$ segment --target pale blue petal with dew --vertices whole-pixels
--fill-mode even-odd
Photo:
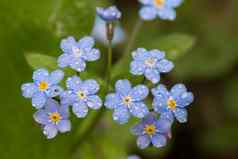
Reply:
[[[46,95],[44,95],[46,94],[42,92],[39,92],[35,93],[32,97],[32,103],[33,107],[37,108],[38,109],[42,108],[46,103],[47,99]]]
[[[34,113],[33,117],[36,122],[43,125],[49,124],[48,112],[42,109],[39,110],[35,113]]]
[[[71,122],[68,120],[61,120],[60,122],[56,124],[57,129],[62,133],[69,132],[71,129]]]
[[[134,87],[133,87],[130,92],[129,95],[130,96],[132,97],[133,101],[139,101],[143,100],[147,97],[149,93],[149,89],[144,85],[138,85]]]
[[[160,60],[164,58],[165,58],[165,53],[159,50],[155,49],[153,50],[152,50],[148,52],[150,55],[150,57],[154,58],[158,60]]]
[[[144,20],[154,20],[157,16],[157,9],[153,6],[145,6],[141,8],[139,13],[141,18]]]
[[[171,126],[172,126],[172,122],[171,121],[166,119],[160,118],[161,119],[156,122],[156,127],[159,133],[164,134],[168,134],[166,133],[170,132]]]
[[[72,48],[76,46],[77,44],[77,42],[74,37],[70,36],[66,38],[61,41],[60,47],[63,51],[64,53],[71,54],[73,53]]]
[[[164,59],[159,61],[158,61],[156,65],[159,71],[159,72],[163,73],[167,73],[171,71],[174,67],[174,65],[171,61]]]
[[[143,75],[145,71],[146,65],[145,67],[144,61],[139,60],[135,60],[131,62],[130,67],[130,72],[135,75]]]
[[[58,96],[63,92],[63,88],[57,85],[54,85],[52,86],[48,89],[47,89],[45,93],[46,93],[48,97],[54,97]]]
[[[152,94],[155,96],[162,95],[164,98],[168,99],[170,96],[170,94],[167,89],[165,85],[161,84],[160,83],[157,87],[152,89]]]
[[[136,102],[132,103],[129,107],[129,110],[132,115],[138,118],[144,118],[148,113],[149,115],[149,111],[146,105],[142,102]]]
[[[81,79],[77,76],[71,76],[73,77],[69,77],[66,81],[66,86],[67,88],[72,90],[77,91],[79,90],[80,86],[82,83]]]
[[[50,75],[49,80],[50,84],[54,85],[52,84],[58,84],[62,79],[63,81],[64,76],[64,72],[61,70],[57,70],[53,71]]]
[[[175,117],[180,123],[184,123],[187,122],[187,118],[188,114],[186,109],[180,108],[176,108],[173,112],[175,116]]]
[[[126,80],[118,80],[115,85],[116,91],[118,93],[121,95],[127,96],[129,93],[131,89],[131,84],[128,80],[124,79]]]
[[[151,140],[153,145],[154,146],[158,148],[160,148],[166,146],[167,140],[165,136],[160,134],[156,134],[154,135],[153,135]]]
[[[157,13],[160,18],[164,20],[171,20],[171,21],[176,19],[176,13],[174,9],[172,8],[168,8],[164,7],[164,8],[158,10]]]
[[[149,56],[148,51],[146,49],[142,48],[138,48],[138,49],[132,52],[132,56],[134,60],[138,60],[142,61],[146,60]]]
[[[112,7],[105,8],[97,7],[96,11],[98,16],[102,19],[107,22],[111,22],[119,20],[121,17],[121,13],[117,8],[116,6],[110,6]]]
[[[25,84],[24,84],[21,86],[22,94],[25,98],[32,98],[32,97],[35,93],[39,91],[37,87],[34,83],[27,83]]]
[[[87,97],[87,106],[92,109],[96,109],[94,110],[100,109],[102,105],[102,101],[100,97],[96,95],[91,95]]]
[[[43,134],[48,138],[46,139],[51,139],[55,137],[57,135],[58,131],[56,127],[55,126],[55,125],[50,124],[45,126],[44,126],[43,130]]]
[[[159,73],[156,69],[148,68],[145,70],[145,77],[149,80],[154,84],[158,83],[160,80],[160,74]]]
[[[82,102],[76,102],[78,103],[74,103],[72,108],[73,112],[78,118],[82,118],[86,117],[86,116],[88,113],[88,106],[87,108],[86,103]]]
[[[130,132],[134,135],[135,135],[139,136],[144,134],[144,124],[141,122],[139,123],[130,129]]]
[[[187,92],[187,90],[184,84],[177,84],[172,87],[170,93],[171,91],[171,96],[175,99],[181,95],[182,94],[186,92]]]
[[[43,68],[39,69],[33,72],[33,80],[36,82],[43,81],[47,81],[49,77],[49,73],[48,70],[47,70]]]
[[[139,136],[137,139],[137,145],[140,149],[144,149],[150,145],[151,141],[149,136],[147,135],[142,135],[144,136]]]
[[[194,99],[194,95],[190,92],[185,92],[183,93],[178,97],[176,99],[177,106],[183,108],[191,104],[192,103]]]
[[[81,84],[81,89],[82,89],[88,94],[86,95],[91,95],[95,94],[99,91],[100,87],[97,81],[92,79],[87,80],[83,81],[82,86]]]
[[[166,98],[162,95],[161,94],[157,95],[156,97],[154,97],[152,105],[154,109],[155,112],[161,113],[167,111],[168,111],[167,108],[167,104],[168,98]]]
[[[97,49],[92,49],[90,50],[86,52],[85,51],[84,59],[87,61],[95,61],[99,59],[100,57],[100,51]]]
[[[120,124],[124,124],[127,123],[130,117],[129,111],[128,108],[123,105],[121,105],[117,106],[114,110],[113,115],[113,120]]]
[[[111,93],[107,95],[105,99],[105,103],[104,104],[106,108],[112,109],[116,108],[117,105],[121,104],[121,100],[119,96],[118,95],[114,93]]]
[[[58,58],[57,62],[59,67],[62,68],[69,66],[71,62],[74,57],[73,54],[69,54],[65,53],[61,55],[58,57]]]
[[[85,70],[86,66],[86,64],[84,60],[79,57],[75,58],[73,58],[70,64],[70,67],[78,72],[81,72]]]
[[[80,49],[89,49],[93,48],[94,44],[95,46],[95,42],[94,38],[93,38],[90,36],[86,36],[81,39],[79,41],[77,45],[78,45]]]

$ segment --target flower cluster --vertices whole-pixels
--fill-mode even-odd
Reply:
[[[135,86],[127,79],[117,80],[115,84],[115,91],[107,94],[104,101],[98,96],[100,85],[95,79],[88,79],[84,80],[79,77],[79,73],[85,71],[86,67],[86,62],[97,61],[100,57],[100,53],[99,49],[94,48],[95,42],[94,38],[87,36],[78,41],[73,37],[70,36],[62,40],[60,46],[63,53],[58,58],[58,65],[60,69],[54,71],[50,73],[44,68],[36,70],[33,74],[33,82],[24,84],[21,87],[23,97],[32,99],[32,105],[38,110],[33,116],[35,121],[41,125],[44,134],[49,139],[54,138],[59,132],[64,133],[71,130],[71,123],[69,119],[71,111],[77,118],[84,118],[88,115],[89,108],[96,110],[100,109],[104,105],[108,109],[113,110],[113,120],[120,124],[127,124],[132,117],[142,120],[131,129],[131,133],[137,136],[137,144],[139,148],[143,149],[147,147],[151,144],[157,148],[164,147],[171,137],[171,127],[175,119],[180,123],[187,123],[188,113],[186,109],[194,100],[193,94],[187,90],[183,84],[175,84],[169,92],[164,84],[159,84],[161,76],[161,74],[168,73],[174,68],[174,63],[165,58],[165,52],[155,49],[149,51],[143,48],[139,48],[132,52],[132,60],[130,64],[130,74],[138,76],[144,76],[142,83]],[[163,19],[173,20],[175,16],[174,8],[180,5],[181,0],[139,0],[144,6],[140,12],[142,19],[147,20],[155,19],[156,15]],[[97,16],[103,21],[104,27],[109,27],[103,29],[105,33],[103,38],[107,40],[108,45],[112,44],[114,27],[113,23],[121,18],[121,13],[115,6],[107,8],[97,8]],[[76,75],[68,77],[64,80],[64,73],[62,69],[69,67],[74,70]],[[107,80],[107,86],[106,90],[109,91],[111,83],[109,73]],[[148,82],[153,84],[153,88],[147,85]],[[111,49],[109,46],[109,54],[108,58],[110,58]],[[109,33],[108,39],[105,38],[108,34],[107,30]],[[109,67],[111,59],[109,59],[108,65]]]
[[[90,79],[86,80],[82,80],[77,76],[68,77],[66,80],[66,89],[63,88],[63,84],[62,80],[64,79],[64,72],[61,70],[56,70],[50,73],[45,69],[42,68],[37,70],[33,74],[33,83],[27,83],[22,85],[22,95],[26,98],[31,98],[33,107],[37,108],[37,112],[33,115],[36,122],[40,124],[43,128],[43,132],[49,139],[53,138],[57,135],[58,131],[62,133],[70,131],[71,127],[69,116],[69,109],[72,105],[72,110],[75,115],[79,118],[84,118],[88,112],[88,108],[98,109],[102,106],[102,102],[101,98],[97,94],[100,87],[96,80]],[[92,37],[84,37],[78,43],[73,37],[69,37],[62,40],[61,45],[60,44],[63,53],[58,59],[58,66],[62,68],[69,67],[73,69],[78,72],[84,71],[86,66],[86,61],[94,61],[100,58],[100,50],[93,48],[95,42]]]

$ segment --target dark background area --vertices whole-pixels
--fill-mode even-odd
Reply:
[[[72,158],[79,159],[126,159],[128,155],[137,154],[143,159],[185,159],[189,158],[198,159],[238,159],[238,139],[238,50],[238,0],[185,0],[184,4],[177,9],[177,19],[172,22],[157,20],[144,23],[137,37],[133,48],[141,47],[166,50],[170,59],[174,61],[176,66],[172,73],[163,76],[162,82],[171,86],[176,83],[185,83],[195,96],[195,101],[189,109],[189,122],[185,124],[175,123],[173,127],[173,137],[165,148],[161,149],[151,148],[140,150],[136,147],[134,136],[129,133],[129,129],[136,121],[132,121],[126,125],[121,126],[112,121],[111,111],[107,111],[102,118],[98,121],[87,135],[82,138],[83,133],[93,120],[97,112],[91,111],[87,119],[72,119],[73,128],[70,133],[58,135],[54,140],[46,140],[40,128],[33,120],[32,115],[35,111],[30,102],[21,96],[20,84],[31,81],[32,69],[28,64],[25,57],[33,53],[42,54],[56,57],[61,54],[59,47],[60,40],[69,35],[74,35],[77,39],[90,34],[93,26],[96,6],[108,6],[111,2],[104,0],[43,0],[39,1],[33,0],[0,0],[0,96],[1,101],[0,120],[0,159],[11,159],[15,158],[22,159],[68,159]],[[129,39],[137,19],[140,6],[136,0],[118,0],[114,2],[124,14],[121,23]],[[100,44],[96,44],[102,52],[102,59],[97,62],[90,64],[88,68],[89,78],[96,76],[104,77],[104,72],[106,48]],[[115,65],[123,55],[123,51],[128,41],[115,47],[113,51]],[[127,77],[132,79],[135,84],[137,79],[128,76],[129,68],[124,68],[116,71],[117,77],[113,80]]]

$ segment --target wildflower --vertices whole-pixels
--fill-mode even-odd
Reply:
[[[137,50],[132,53],[133,59],[133,60],[130,65],[130,72],[135,75],[142,75],[144,74],[146,78],[155,84],[159,82],[160,80],[160,73],[167,73],[171,71],[174,67],[174,64],[170,61],[166,59],[165,58],[165,53],[158,50],[154,50],[148,51],[146,49],[142,48],[138,48]]]
[[[52,99],[48,99],[44,108],[43,109],[39,109],[33,116],[36,122],[42,125],[44,134],[48,139],[52,139],[53,138],[57,135],[58,131],[62,133],[63,133],[67,132],[71,130],[71,123],[68,119],[69,116],[68,107],[62,106],[62,105],[60,106],[58,102]]]
[[[85,70],[87,61],[95,61],[99,59],[100,57],[100,51],[92,47],[95,45],[95,41],[92,37],[86,36],[77,42],[74,38],[75,37],[69,37],[61,41],[61,49],[62,49],[64,53],[58,58],[58,63],[59,67],[63,68],[66,67],[70,67],[75,70],[79,72],[81,72]]]
[[[143,20],[153,20],[157,17],[159,17],[164,20],[174,20],[176,17],[176,13],[175,8],[176,8],[181,5],[182,1],[183,0],[139,0],[140,4],[141,2],[143,6],[140,11],[140,15]]]
[[[58,87],[59,82],[63,79],[64,75],[63,71],[59,70],[53,71],[50,75],[49,72],[45,69],[37,69],[33,74],[33,79],[34,83],[28,83],[24,84],[21,86],[22,94],[25,98],[32,98],[32,105],[36,108],[38,109],[43,107],[45,104],[48,98],[55,97],[61,94],[63,90],[59,85]]]
[[[105,103],[104,103],[106,107],[110,109],[114,109],[113,118],[114,120],[120,124],[128,123],[127,122],[131,115],[136,117],[141,118],[145,117],[149,112],[148,108],[147,107],[144,103],[143,101],[147,96],[149,92],[148,88],[146,86],[142,85],[138,85],[132,88],[130,82],[127,80],[118,80],[115,85],[116,91],[115,93],[111,93],[106,96]]]
[[[94,38],[103,44],[107,46],[108,44],[108,42],[106,34],[106,29],[105,24],[107,23],[97,16],[95,20],[94,29],[93,27],[92,35]],[[121,43],[125,40],[125,33],[124,31],[119,24],[117,24],[114,29],[114,34],[112,42],[112,45],[115,45]]]
[[[63,104],[65,104],[72,105],[72,109],[74,114],[78,117],[80,118],[84,118],[87,115],[88,111],[88,107],[95,110],[99,109],[102,105],[102,101],[99,96],[96,95],[96,94],[99,90],[99,86],[97,82],[96,81],[91,79],[89,80],[82,81],[79,77],[75,76],[71,77],[69,77],[66,82],[66,87],[67,85],[68,90],[63,93],[62,92],[61,99]]]
[[[142,121],[131,129],[131,131],[134,135],[138,136],[137,141],[137,146],[142,149],[144,149],[150,145],[152,142],[153,146],[154,146],[158,148],[163,147],[166,145],[167,141],[167,135],[170,131],[171,126],[171,122],[170,121],[165,119],[159,119],[158,121],[154,115],[154,114],[151,113],[146,116],[146,117],[142,119]]]
[[[161,116],[169,119],[173,121],[174,117],[181,123],[183,123],[187,122],[187,111],[185,108],[191,104],[193,102],[194,98],[193,94],[191,92],[187,92],[187,91],[186,87],[182,84],[176,84],[176,85],[172,87],[171,91],[169,92],[164,85],[160,84],[157,88],[153,88],[152,91],[153,96],[154,94],[153,106],[155,111],[161,113]]]
[[[121,17],[121,13],[117,8],[116,6],[110,6],[112,7],[104,8],[98,7],[96,10],[98,16],[102,19],[107,22],[111,22],[119,20]]]

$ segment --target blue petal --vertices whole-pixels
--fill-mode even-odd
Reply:
[[[115,21],[121,18],[121,12],[116,8],[118,7],[113,6],[106,8],[104,8],[106,9],[98,7],[96,10],[98,16],[104,20],[109,22],[114,21]]]
[[[42,92],[39,92],[35,93],[32,97],[32,103],[33,107],[37,108],[38,109],[42,108],[46,103],[47,98],[45,94]]]
[[[139,136],[137,139],[137,145],[140,149],[144,149],[150,145],[151,141],[150,137],[146,135],[142,135],[144,136]]]
[[[161,84],[160,83],[157,87],[152,89],[152,94],[155,96],[161,95],[165,98],[168,99],[170,95],[170,94],[167,89],[165,85]]]
[[[58,66],[62,68],[69,66],[71,62],[73,57],[72,54],[67,54],[65,53],[63,54],[58,57],[57,63],[58,61]]]
[[[50,79],[50,84],[58,84],[62,79],[63,81],[64,76],[64,72],[60,70],[56,70],[54,71],[50,74],[50,78],[49,81]]]
[[[32,98],[33,95],[37,92],[38,92],[38,90],[37,86],[33,83],[28,83],[24,84],[21,86],[22,94],[25,98]]]
[[[131,89],[131,85],[129,81],[127,80],[118,80],[116,83],[115,88],[116,86],[116,92],[117,92],[122,95],[127,96],[129,93]]]
[[[141,8],[139,13],[141,18],[144,20],[154,20],[156,17],[157,16],[157,12],[156,8],[155,8],[151,6],[145,6]]]
[[[180,123],[184,123],[187,122],[187,115],[188,117],[187,110],[186,109],[176,108],[173,112],[176,118]]]
[[[164,7],[164,8],[159,10],[158,13],[159,17],[164,20],[175,20],[176,16],[176,13],[174,9]]]
[[[59,104],[56,100],[49,98],[46,103],[45,107],[46,111],[50,113],[59,112]]]
[[[171,91],[170,91],[173,98],[175,99],[184,93],[188,91],[187,90],[185,86],[186,85],[181,84],[178,84],[174,85],[171,89]]]
[[[69,106],[67,105],[61,105],[59,108],[59,112],[62,117],[63,120],[64,118],[64,120],[69,118],[70,113],[69,110]]]
[[[79,57],[80,58],[76,58],[72,59],[71,64],[70,62],[70,67],[75,70],[79,72],[81,72],[85,70],[86,66],[86,64],[84,60],[83,60]]]
[[[193,102],[194,98],[193,94],[190,92],[184,92],[183,94],[176,98],[177,106],[183,108],[189,105]]]
[[[43,130],[43,134],[48,138],[46,139],[51,139],[55,137],[56,136],[58,132],[57,128],[53,125],[49,124],[50,125],[46,125]]]
[[[95,61],[99,59],[100,57],[100,51],[97,49],[92,49],[89,51],[85,52],[84,59],[87,61]]]
[[[67,88],[72,90],[77,91],[79,90],[80,86],[82,83],[81,79],[77,76],[71,76],[73,77],[69,77],[66,81],[66,86]]]
[[[70,36],[70,37],[67,38],[62,40],[60,46],[61,48],[64,52],[65,53],[71,54],[72,52],[72,48],[77,46],[77,42],[76,42],[75,38]]]
[[[132,88],[129,94],[129,97],[130,95],[133,99],[133,101],[140,101],[144,99],[148,96],[149,92],[149,89],[144,85],[137,85],[136,87]]]
[[[96,80],[89,79],[91,80],[87,80],[83,81],[82,85],[82,89],[88,94],[86,95],[91,95],[96,94],[99,90],[100,87]]]
[[[142,102],[134,102],[136,103],[132,103],[129,108],[131,114],[136,117],[140,118],[144,118],[148,113],[149,115],[149,111],[146,105]]]
[[[73,104],[73,109],[72,107],[73,112],[78,118],[82,118],[86,117],[86,116],[88,112],[88,108],[84,102],[78,102]]]
[[[160,76],[159,72],[155,69],[147,68],[145,72],[145,77],[149,80],[154,84],[158,83],[160,80]]]
[[[150,51],[149,52],[150,56],[157,59],[158,60],[160,60],[164,58],[165,57],[165,53],[161,51],[157,50],[152,50]]]
[[[130,129],[131,133],[138,136],[141,135],[143,135],[144,131],[144,125],[141,123],[140,123],[136,125]]]
[[[160,114],[160,119],[165,119],[170,121],[171,122],[175,121],[174,120],[174,116],[172,112],[168,110],[169,111],[165,111]]]
[[[106,96],[104,106],[105,104],[106,108],[112,109],[116,108],[116,106],[120,104],[120,97],[116,94],[113,93],[109,94]]]
[[[166,146],[167,140],[165,136],[164,135],[156,134],[152,136],[152,143],[155,147],[160,148]]]
[[[142,123],[145,127],[145,125],[156,124],[154,123],[158,120],[157,119],[154,113],[149,113],[146,117],[142,119]]]
[[[48,113],[44,110],[40,109],[42,110],[39,110],[35,113],[34,113],[33,117],[36,122],[40,124],[45,125],[49,123],[49,118]]]
[[[170,72],[174,67],[174,64],[172,62],[165,59],[158,61],[157,64],[156,64],[159,71],[159,72],[166,73]]]
[[[156,126],[158,130],[159,133],[164,134],[168,134],[170,132],[172,123],[170,120],[165,119],[161,118],[163,119],[159,118],[161,119],[156,122]]]
[[[85,36],[87,37],[83,37],[78,43],[78,47],[79,45],[80,49],[89,49],[87,48],[91,49],[95,44],[95,40],[91,37],[89,36]]]
[[[90,95],[92,96],[88,96],[87,99],[87,104],[89,108],[94,109],[96,110],[101,108],[102,104],[102,101],[99,96],[95,95]]]
[[[63,92],[62,92],[60,96],[61,100],[61,104],[64,105],[70,105],[74,102],[77,101],[77,97],[78,98],[76,94],[71,91],[65,91]]]
[[[57,126],[56,124],[58,130],[62,133],[63,133],[67,132],[71,130],[71,122],[68,120],[61,120],[58,124],[57,122]]]
[[[167,7],[171,8],[169,7],[175,8],[179,6],[180,6],[183,1],[184,0],[166,0],[166,7]]]
[[[145,71],[146,66],[145,65],[143,61],[139,60],[135,60],[131,62],[130,67],[130,72],[135,75],[143,75]]]
[[[142,61],[146,60],[149,56],[148,51],[146,49],[142,48],[138,48],[138,49],[132,52],[132,56],[134,60],[138,60]]]
[[[33,80],[36,82],[43,81],[41,80],[47,81],[49,76],[49,72],[45,69],[39,69],[33,72]]]
[[[119,123],[119,124],[123,124],[127,123],[130,117],[130,115],[127,107],[121,105],[114,109],[113,116],[113,120]]]
[[[63,90],[60,86],[56,85],[52,86],[46,91],[47,96],[50,97],[55,97],[60,95],[63,91]]]
[[[152,106],[153,106],[155,112],[161,113],[167,111],[167,102],[168,98],[163,96],[164,95],[158,94],[160,95],[155,96],[153,100]]]

